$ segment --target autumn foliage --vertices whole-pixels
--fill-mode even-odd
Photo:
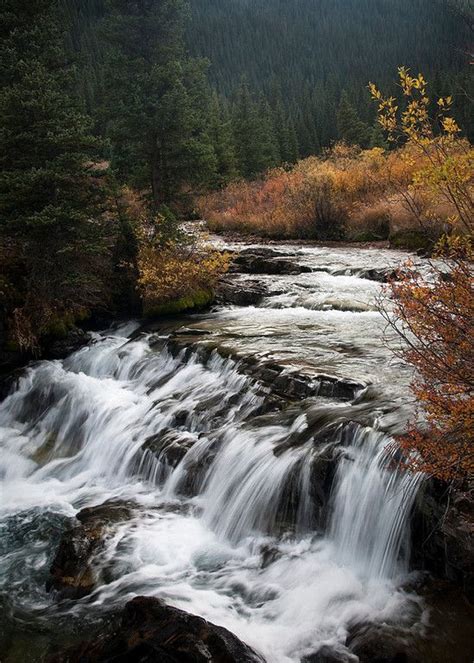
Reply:
[[[464,239],[456,238],[442,242],[439,248],[440,256],[432,262],[430,272],[423,276],[411,265],[407,265],[397,280],[389,286],[395,309],[388,317],[390,323],[404,339],[404,358],[418,370],[411,387],[419,405],[418,414],[424,418],[424,423],[411,426],[408,434],[399,440],[409,459],[409,466],[446,480],[470,476],[474,469],[474,342],[472,334],[474,327],[474,294],[472,260],[474,256],[471,244]],[[411,454],[413,449],[418,453]]]
[[[392,152],[377,148],[366,150],[339,143],[321,156],[304,159],[290,169],[272,169],[260,180],[234,182],[222,190],[202,197],[199,202],[199,211],[212,230],[220,232],[234,231],[276,238],[348,239],[361,240],[385,239],[402,230],[423,228],[436,240],[442,234],[444,226],[457,211],[453,199],[438,190],[436,178],[432,168],[433,146],[426,146],[426,150],[421,150],[409,141]],[[473,152],[466,140],[455,138],[446,147],[446,167],[455,164],[461,178],[466,178],[472,164]]]
[[[403,356],[417,371],[411,388],[419,405],[419,414],[424,414],[424,424],[413,424],[407,434],[399,440],[411,468],[424,471],[443,480],[462,480],[472,476],[474,468],[474,323],[473,252],[472,237],[474,220],[473,181],[473,151],[470,145],[458,139],[460,131],[454,119],[449,115],[452,99],[438,99],[436,118],[430,118],[427,84],[422,75],[412,77],[407,69],[400,68],[399,82],[406,103],[401,109],[394,97],[384,97],[374,84],[370,86],[371,94],[378,104],[379,120],[392,141],[403,139],[411,151],[425,160],[424,168],[415,171],[412,184],[406,193],[406,205],[412,204],[418,189],[422,189],[435,200],[444,200],[452,211],[446,222],[446,233],[438,243],[428,273],[422,274],[410,263],[388,289],[395,311],[382,310],[388,321],[404,340]]]
[[[137,223],[136,231],[138,248],[137,257],[138,280],[137,285],[142,300],[144,315],[156,315],[179,312],[184,310],[202,307],[212,301],[215,287],[219,278],[228,268],[229,256],[213,249],[196,233],[188,233],[182,230],[170,213],[166,210],[165,214],[159,214],[151,221],[143,219]]]

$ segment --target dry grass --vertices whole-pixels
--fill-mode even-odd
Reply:
[[[290,170],[273,169],[260,179],[252,182],[242,181],[233,183],[221,191],[202,197],[198,203],[199,212],[214,232],[238,232],[277,238],[337,239],[343,235],[348,239],[386,239],[391,233],[428,227],[434,235],[442,231],[446,223],[455,211],[450,203],[433,193],[426,184],[416,184],[416,176],[429,165],[429,156],[422,154],[411,145],[388,152],[378,148],[363,151],[339,143],[322,157],[310,157],[299,162]],[[453,156],[459,149],[465,149],[465,143],[459,141],[452,146]]]

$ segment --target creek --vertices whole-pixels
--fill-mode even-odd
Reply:
[[[395,268],[406,257],[398,251],[367,249],[280,246],[276,249],[309,270],[298,274],[238,275],[243,289],[246,280],[258,278],[268,288],[260,303],[250,306],[219,305],[214,310],[142,328],[132,321],[93,335],[92,343],[63,360],[33,362],[21,375],[0,407],[0,607],[4,616],[0,641],[7,661],[40,661],[52,642],[58,646],[78,636],[134,596],[153,596],[229,629],[271,663],[300,663],[326,647],[355,662],[345,643],[355,624],[394,624],[405,633],[423,635],[429,625],[429,606],[411,587],[409,518],[422,477],[401,471],[393,435],[401,431],[412,410],[408,391],[411,372],[391,351],[398,341],[387,331],[375,303],[383,285],[367,277],[368,270]],[[129,517],[111,526],[93,564],[96,578],[92,592],[76,600],[61,600],[46,588],[50,567],[63,532],[80,509],[108,502],[128,505]],[[303,394],[284,400],[288,383],[306,385]],[[273,404],[271,381],[280,381]]]

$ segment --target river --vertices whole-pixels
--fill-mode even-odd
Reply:
[[[240,280],[260,278],[268,292],[259,304],[245,307],[227,306],[143,329],[131,321],[94,335],[93,343],[63,360],[31,363],[0,407],[0,535],[0,598],[4,619],[0,641],[7,661],[41,661],[51,642],[62,645],[135,595],[159,596],[171,604],[228,628],[272,663],[298,663],[326,646],[355,662],[344,641],[356,623],[393,623],[411,633],[425,630],[430,616],[424,600],[410,589],[409,516],[422,477],[400,471],[391,436],[401,430],[411,410],[408,388],[411,372],[390,350],[398,342],[387,330],[375,303],[383,285],[367,277],[368,270],[394,268],[406,258],[402,253],[387,250],[278,245],[277,250],[308,270],[296,275],[241,275]],[[112,527],[94,562],[96,581],[94,591],[78,600],[61,600],[45,587],[61,534],[79,510],[111,500],[129,505],[130,517]],[[309,391],[286,406],[265,407],[270,387],[255,374],[264,369],[278,375],[283,386],[287,375],[303,380]],[[353,389],[351,394],[328,389],[327,384]]]

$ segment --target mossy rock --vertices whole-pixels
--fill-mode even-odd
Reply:
[[[56,316],[51,319],[41,332],[41,336],[44,338],[55,339],[64,339],[75,326],[77,322],[82,322],[86,320],[90,317],[90,310],[83,308],[73,313],[66,313],[61,316]]]
[[[425,231],[421,230],[409,229],[411,230],[402,230],[392,234],[389,239],[390,241],[390,248],[410,250],[412,251],[423,250],[431,250],[434,244],[434,240]]]
[[[214,295],[213,291],[201,289],[190,294],[167,302],[148,304],[144,303],[144,315],[149,318],[172,315],[188,311],[200,310],[210,305],[214,300]]]

